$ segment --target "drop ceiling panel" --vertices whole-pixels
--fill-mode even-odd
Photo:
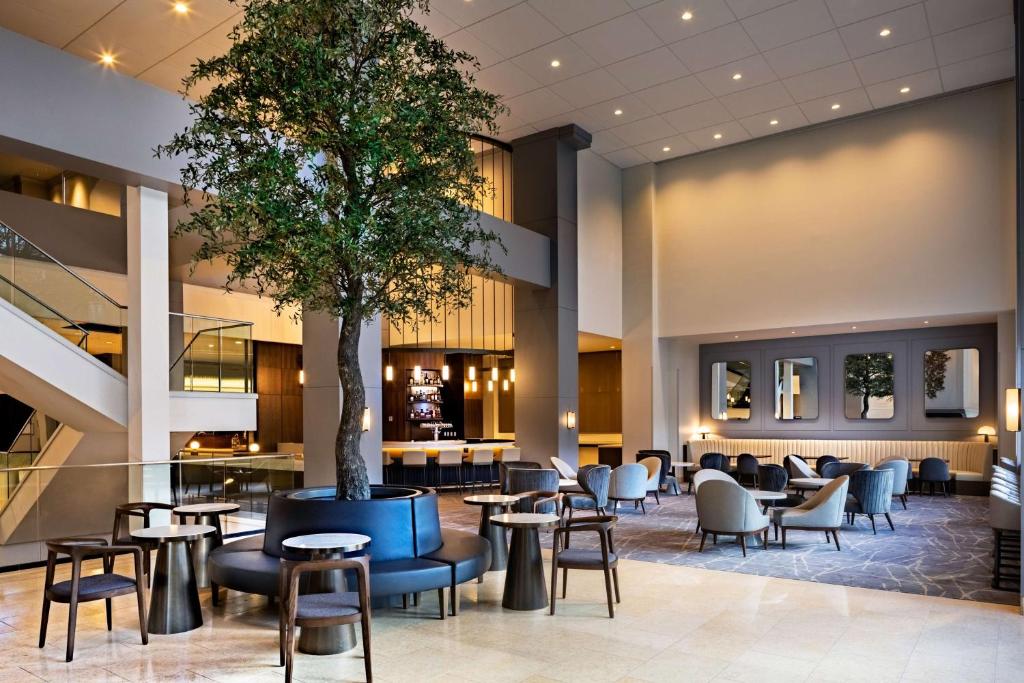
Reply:
[[[792,106],[765,112],[741,119],[740,122],[752,137],[759,137],[797,128],[807,125],[807,120],[799,106]]]
[[[602,65],[607,65],[651,50],[662,45],[656,34],[634,13],[623,16],[584,30],[573,35],[573,40]]]
[[[699,151],[697,147],[691,143],[685,135],[680,134],[651,142],[645,143],[636,147],[636,150],[646,157],[649,161],[658,162],[674,156],[693,153]]]
[[[718,98],[735,118],[740,119],[759,113],[782,108],[794,104],[794,100],[782,83],[777,80],[764,85],[752,88]]]
[[[693,71],[701,71],[723,65],[759,53],[756,47],[739,24],[735,22],[672,44],[671,49],[687,68]]]
[[[511,61],[504,61],[477,72],[477,82],[480,87],[499,94],[506,98],[510,98],[541,87],[541,83]]]
[[[547,0],[529,0],[533,7],[566,34],[570,34],[619,16],[629,13],[632,8],[625,0],[558,0],[554,2]]]
[[[541,83],[549,84],[597,69],[597,63],[569,38],[561,38],[513,58],[511,61]],[[559,63],[558,67],[551,66],[555,60]]]
[[[464,29],[505,58],[511,58],[561,38],[563,34],[556,27],[528,4],[517,4],[509,9],[489,17]]]
[[[786,78],[849,60],[849,56],[837,30],[824,33],[765,52],[764,57],[777,75],[781,78]]]
[[[741,23],[760,50],[769,50],[834,28],[834,24],[823,0],[795,0],[795,1],[744,19]]]
[[[679,132],[685,133],[697,130],[713,125],[729,121],[734,118],[728,109],[717,99],[712,99],[664,114],[663,118],[667,121]]]
[[[734,21],[735,17],[723,0],[662,0],[640,10],[638,14],[643,20],[657,35],[664,43],[670,43],[699,34]],[[693,17],[688,20],[682,20],[684,12],[690,12]]]
[[[652,116],[656,112],[638,97],[634,95],[624,95],[575,111],[579,125],[592,132],[619,126]],[[617,111],[622,113],[616,115]]]
[[[841,28],[840,33],[850,56],[856,58],[902,45],[929,38],[930,34],[923,5],[913,5],[902,9]],[[890,32],[885,36],[880,35],[883,30]]]
[[[473,0],[469,2],[465,0],[432,0],[431,7],[434,12],[440,12],[461,26],[468,26],[508,9],[520,3],[522,0]]]
[[[952,91],[972,86],[979,83],[996,81],[1011,78],[1014,72],[1014,58],[1012,50],[1005,50],[951,65],[942,67],[940,73],[945,91]]]
[[[942,92],[942,85],[938,70],[934,69],[928,71],[868,86],[866,90],[873,106],[879,108],[905,103],[913,97],[929,97]]]
[[[712,94],[695,75],[662,84],[639,92],[636,95],[654,111],[660,113],[677,109],[711,98]]]
[[[0,15],[4,27],[55,47],[62,48],[70,41],[102,18],[119,4],[122,0],[51,0],[44,2],[37,0],[4,0],[0,9]]]
[[[887,50],[854,60],[855,65],[862,82],[866,85],[877,83],[894,78],[927,70],[936,67],[935,55],[930,38]]]
[[[627,144],[634,146],[655,140],[675,135],[678,131],[661,116],[654,116],[610,129]]]
[[[775,74],[762,56],[758,55],[699,73],[697,77],[704,86],[715,95],[719,97],[777,80]]]
[[[714,126],[687,134],[688,139],[700,150],[707,150],[748,140],[751,136],[738,122],[734,121]]]
[[[737,18],[741,19],[785,4],[792,0],[726,0],[729,6],[735,14]]]
[[[661,47],[656,49],[618,62],[607,67],[608,71],[614,76],[628,89],[634,92],[687,75],[689,71],[672,51],[666,47]]]
[[[870,17],[881,15],[894,10],[914,4],[920,0],[825,0],[833,18],[837,25],[842,26],[864,20]]]
[[[845,62],[783,80],[784,85],[797,102],[806,101],[827,95],[852,89],[861,86],[860,79],[852,62]]]
[[[1014,40],[1012,17],[1005,16],[999,18],[983,22],[934,37],[933,41],[937,59],[940,66],[952,64],[995,52],[1012,48]]]
[[[989,19],[1012,14],[1012,0],[928,0],[925,5],[931,30],[934,34],[939,34]]]
[[[597,69],[568,80],[560,84],[558,89],[562,97],[576,108],[583,108],[609,99],[627,94],[627,89],[607,71],[602,69]]]
[[[836,94],[801,104],[800,107],[804,114],[811,123],[819,123],[865,112],[872,108],[871,103],[864,89],[860,88],[846,92]]]

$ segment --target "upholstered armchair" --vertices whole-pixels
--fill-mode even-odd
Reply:
[[[611,471],[608,496],[613,505],[613,515],[617,510],[617,506],[620,501],[633,501],[635,509],[638,505],[646,515],[644,500],[647,495],[647,489],[649,476],[646,467],[637,463],[628,463],[620,466]]]
[[[810,499],[798,506],[791,508],[776,508],[773,513],[776,530],[781,526],[783,550],[786,546],[787,530],[825,531],[827,540],[830,533],[835,542],[837,550],[841,550],[838,535],[838,531],[842,523],[849,484],[849,476],[843,475],[834,479],[821,489]]]
[[[528,461],[521,461],[509,462],[502,460],[499,464],[499,493],[504,494],[508,494],[508,471],[515,469],[530,469],[537,470],[541,469],[540,463]]]
[[[742,485],[745,479],[749,478],[753,486],[758,487],[758,469],[759,461],[751,454],[747,453],[743,453],[737,456],[735,473],[737,481]]]
[[[930,488],[930,495],[934,495],[936,484],[941,484],[942,493],[944,497],[948,496],[948,485],[951,480],[949,464],[945,460],[934,457],[929,457],[924,459],[920,462],[918,475],[920,491],[923,495],[924,484],[929,484]]]
[[[567,509],[569,513],[569,518],[572,519],[574,510],[593,510],[604,516],[606,505],[607,507],[611,472],[611,468],[606,465],[584,465],[578,472],[577,481],[583,492],[570,492],[563,495],[563,512]]]
[[[734,481],[710,480],[705,482],[696,490],[696,502],[698,514],[702,527],[701,553],[708,534],[712,534],[716,542],[718,535],[735,535],[741,547],[743,555],[746,558],[746,537],[751,536],[761,537],[764,549],[767,549],[767,534],[769,518],[760,512],[758,505],[750,493]]]
[[[876,470],[862,469],[850,475],[849,493],[845,506],[845,510],[849,516],[849,524],[854,525],[856,514],[866,514],[871,522],[873,534],[877,534],[874,515],[883,514],[893,531],[894,527],[890,514],[894,476],[893,470],[887,469]]]
[[[694,474],[692,481],[694,488],[695,495],[703,484],[712,481],[720,481],[735,482],[730,475],[717,469],[702,469]],[[698,518],[695,532],[700,532],[702,527],[698,509]]]
[[[824,477],[824,468],[828,463],[837,462],[840,460],[835,456],[831,455],[821,455],[815,461],[815,469],[820,475]]]
[[[758,485],[761,490],[780,492],[785,492],[789,478],[787,472],[781,465],[773,464],[766,464],[758,466]],[[803,497],[789,492],[785,499],[766,501],[763,508],[762,512],[767,512],[768,507],[794,507],[806,501]]]
[[[661,463],[661,468],[659,484],[663,490],[677,494],[680,492],[678,482],[672,472],[672,455],[668,450],[650,449],[644,449],[637,452],[637,461],[647,457],[656,457],[660,459]]]
[[[660,505],[659,493],[661,473],[661,459],[652,456],[644,458],[637,463],[644,466],[647,472],[647,494],[653,493],[658,504]]]
[[[556,456],[551,456],[550,461],[552,465],[559,474],[561,478],[577,480],[577,471],[572,468],[567,462]]]
[[[516,511],[521,512],[558,513],[557,502],[552,500],[544,500],[535,507],[534,503],[541,498],[549,498],[558,496],[559,486],[559,473],[553,469],[524,469],[517,468],[506,470],[508,495],[535,493],[539,495],[533,497],[523,496],[516,505]]]
[[[890,458],[876,464],[875,469],[880,470],[888,469],[893,471],[893,484],[892,495],[899,498],[905,511],[907,508],[907,494],[910,471],[909,461],[902,458]]]
[[[842,475],[851,476],[853,473],[869,467],[867,464],[856,462],[841,462],[837,461],[828,463],[820,468],[821,477],[830,479],[834,479]]]
[[[809,466],[805,460],[798,455],[792,454],[786,456],[783,461],[784,466],[791,479],[796,478],[814,478],[819,475]]]
[[[701,470],[710,469],[719,470],[725,472],[730,472],[729,458],[722,453],[708,452],[700,457],[699,464]]]

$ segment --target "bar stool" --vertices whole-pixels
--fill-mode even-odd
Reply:
[[[437,462],[438,469],[437,484],[439,486],[445,483],[445,472],[454,470],[455,478],[455,482],[458,486],[461,492],[464,487],[462,472],[463,462],[463,451],[454,449],[448,449],[439,451]]]
[[[469,464],[471,468],[472,483],[475,490],[477,483],[484,483],[489,486],[492,482],[491,470],[494,462],[494,456],[493,449],[475,449],[470,452],[470,457]],[[484,468],[487,473],[487,480],[484,482],[478,479],[479,468]]]
[[[407,474],[410,469],[418,469],[421,473],[421,483],[426,484],[426,478],[427,458],[426,451],[422,450],[410,450],[402,452],[402,483],[407,485]]]

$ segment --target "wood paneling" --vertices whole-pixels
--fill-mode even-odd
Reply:
[[[283,442],[303,442],[302,419],[302,386],[299,382],[302,347],[297,345],[256,341],[255,346],[256,389],[259,396],[257,403],[257,427],[256,438],[264,451],[277,450],[277,444]]]
[[[440,370],[446,358],[441,351],[406,351],[384,350],[383,365],[391,364],[394,368],[394,380],[390,382],[384,381],[383,396],[384,423],[383,430],[383,440],[391,441],[421,440],[432,437],[432,431],[421,429],[418,424],[407,420],[408,409],[406,384],[408,373],[417,365],[426,370]],[[442,410],[444,421],[455,422],[448,417],[451,409],[449,405],[450,397],[448,391],[444,391]],[[453,368],[452,377],[461,376],[455,374]]]
[[[584,433],[622,433],[621,371],[622,365],[620,350],[579,354],[579,432]]]

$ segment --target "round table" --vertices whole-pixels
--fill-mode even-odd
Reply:
[[[819,489],[827,485],[833,479],[818,477],[807,477],[805,478],[794,478],[789,480],[789,483],[798,489]]]
[[[508,554],[508,547],[505,529],[491,524],[490,518],[501,513],[505,509],[519,501],[519,496],[494,494],[496,495],[473,495],[464,498],[464,504],[481,506],[481,516],[478,534],[489,541],[491,549],[491,559],[490,570],[495,571],[506,570]]]
[[[156,634],[171,634],[189,631],[202,626],[203,620],[195,573],[188,543],[214,536],[218,530],[214,526],[185,524],[149,527],[130,532],[132,538],[143,542],[158,544],[158,549],[153,574],[148,623],[148,632]]]
[[[191,553],[198,587],[205,588],[210,587],[210,581],[207,569],[207,562],[210,552],[214,549],[223,545],[223,531],[220,519],[221,514],[235,512],[240,509],[240,505],[235,503],[202,503],[175,507],[172,512],[180,518],[183,523],[188,523],[190,517],[194,517],[194,524],[213,526],[216,530],[215,535],[194,541],[191,545]]]
[[[284,549],[292,552],[309,554],[312,559],[342,559],[346,552],[353,552],[364,549],[372,541],[369,536],[352,533],[319,533],[293,537],[283,540],[282,545]],[[320,655],[338,654],[352,649],[356,644],[354,625],[347,624],[323,627],[301,627],[298,644],[299,651],[309,654]],[[311,572],[306,593],[311,594],[341,592],[346,590],[344,574],[341,570]]]
[[[559,481],[559,492],[578,492],[583,490],[576,479],[560,478]]]
[[[490,517],[491,524],[512,529],[512,533],[508,567],[505,580],[502,606],[512,610],[535,610],[544,608],[549,605],[541,555],[538,528],[556,526],[560,520],[559,515],[539,513],[507,513]]]
[[[747,491],[751,496],[757,500],[762,500],[766,501],[775,500],[781,500],[787,497],[787,493],[776,491],[771,491],[752,489],[754,490],[748,489]]]

